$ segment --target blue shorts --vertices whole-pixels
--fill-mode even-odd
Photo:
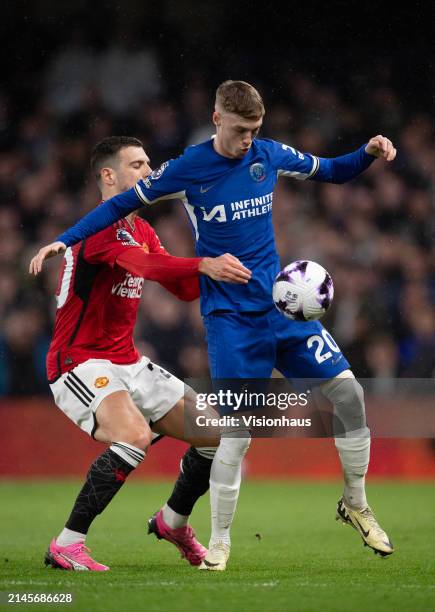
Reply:
[[[288,320],[274,308],[268,311],[256,313],[217,312],[204,316],[207,338],[210,370],[212,379],[245,378],[269,379],[274,368],[281,372],[285,378],[293,380],[296,387],[298,379],[311,380],[315,385],[315,379],[331,379],[350,367],[348,362],[330,334],[319,321],[303,322]]]

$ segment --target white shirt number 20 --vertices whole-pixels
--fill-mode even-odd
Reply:
[[[315,358],[319,364],[332,357],[332,351],[335,353],[340,353],[340,349],[330,334],[325,330],[327,329],[322,329],[321,335],[314,335],[310,337],[307,341],[307,346],[309,350],[315,345],[317,345],[315,351]],[[326,352],[322,352],[325,347],[325,341],[330,350],[326,350]]]

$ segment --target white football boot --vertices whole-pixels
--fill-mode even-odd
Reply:
[[[393,545],[388,536],[378,523],[369,505],[364,509],[359,511],[350,509],[346,504],[342,496],[337,505],[336,520],[340,520],[344,524],[350,524],[360,535],[363,540],[365,546],[368,546],[373,549],[375,553],[383,557],[391,554],[395,551]]]
[[[210,546],[207,554],[199,567],[200,570],[220,571],[224,571],[230,554],[230,546],[221,541],[218,541]]]

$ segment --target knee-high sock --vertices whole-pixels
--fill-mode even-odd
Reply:
[[[180,472],[171,495],[167,502],[163,508],[163,519],[173,530],[187,525],[189,516],[195,504],[199,497],[205,494],[209,488],[210,473],[212,462],[217,448],[198,448],[190,447],[186,452],[180,463]]]
[[[322,392],[333,404],[336,421],[335,432],[335,444],[339,453],[344,475],[344,499],[352,509],[364,509],[367,505],[365,490],[365,477],[368,467],[370,455],[370,431],[366,424],[363,388],[349,371],[349,377],[337,377],[322,386]]]
[[[77,541],[83,541],[94,518],[104,510],[123,484],[130,472],[136,468],[145,456],[144,451],[130,444],[122,442],[115,442],[99,456],[90,467],[86,480],[75,502],[73,509],[64,529],[56,540],[60,546],[66,546]]]
[[[243,458],[249,448],[250,436],[248,431],[239,431],[228,433],[223,435],[213,461],[210,476],[211,530],[210,546],[218,540],[230,545],[230,529],[233,519],[238,499],[241,481],[241,466]]]

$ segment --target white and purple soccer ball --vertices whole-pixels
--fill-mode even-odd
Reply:
[[[298,321],[310,321],[320,319],[331,305],[334,293],[333,281],[329,273],[321,266],[313,261],[305,260],[297,260],[288,265],[277,275],[273,287],[273,298],[276,308],[287,318]]]

